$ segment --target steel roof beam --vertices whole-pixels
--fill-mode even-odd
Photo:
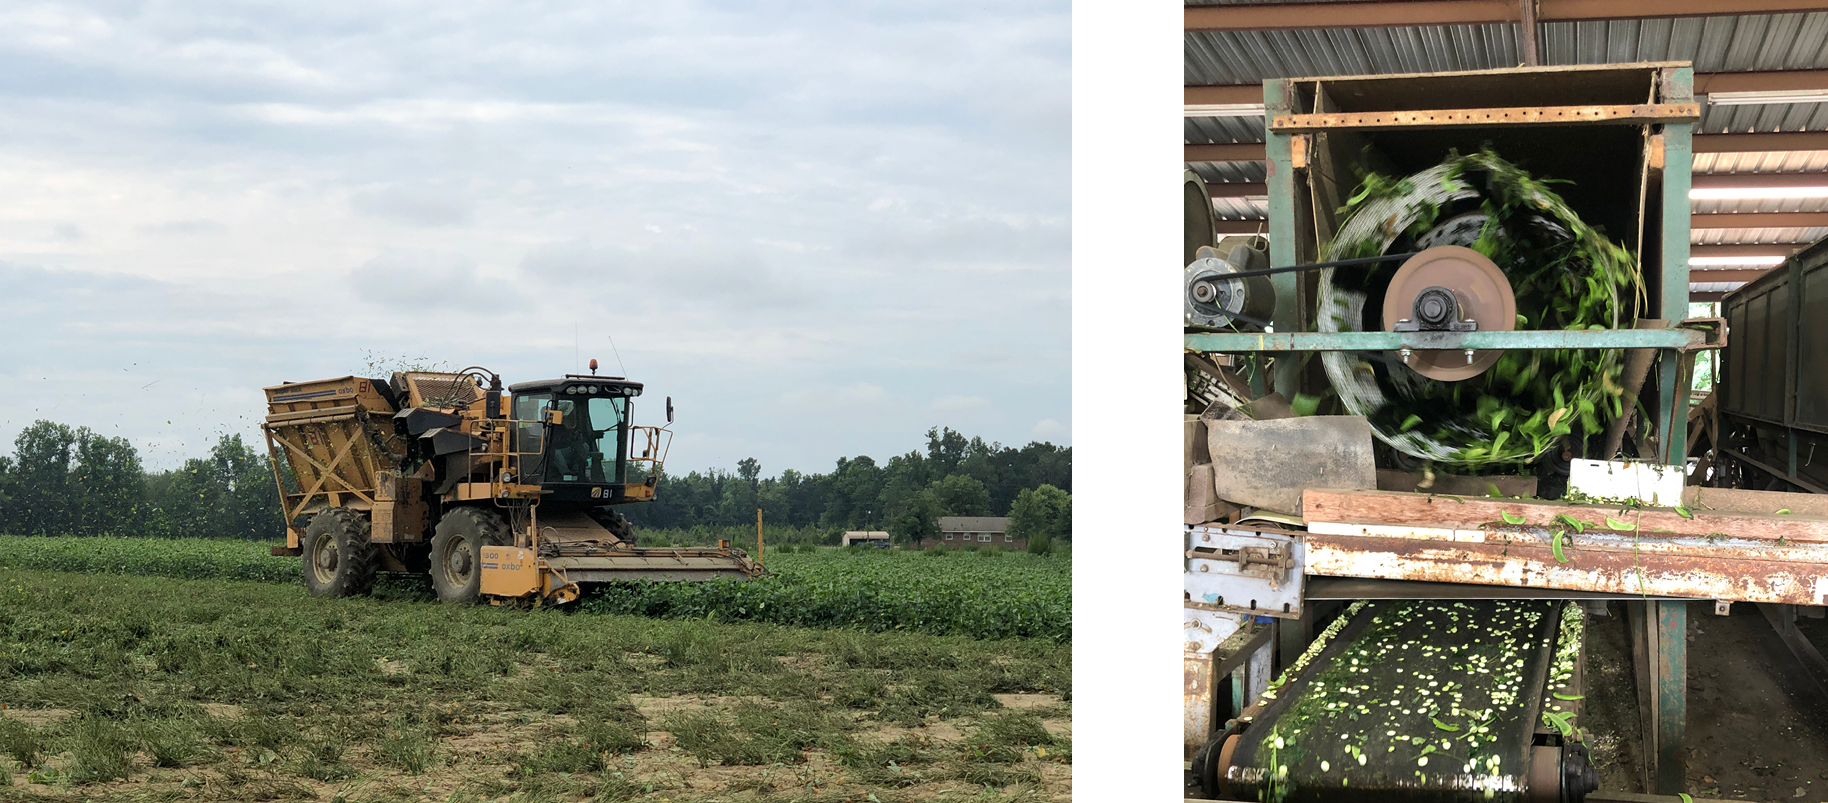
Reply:
[[[1691,284],[1733,282],[1747,282],[1757,279],[1775,266],[1759,268],[1725,268],[1691,267],[1689,280]]]
[[[1312,3],[1248,3],[1183,7],[1185,31],[1232,31],[1521,23],[1521,5],[1513,0],[1416,0],[1409,2],[1327,2],[1324,15],[1317,15]],[[1733,16],[1824,11],[1828,6],[1820,0],[1740,0],[1731,4],[1710,0],[1538,0],[1535,15],[1538,23],[1679,17]]]
[[[1798,70],[1698,73],[1694,77],[1694,94],[1700,96],[1715,93],[1807,91],[1828,89],[1828,70]],[[1184,106],[1230,106],[1262,104],[1264,95],[1261,83],[1223,85],[1187,85],[1183,88]]]
[[[1697,134],[1693,136],[1693,152],[1698,153],[1751,153],[1805,151],[1828,151],[1828,132],[1803,132],[1752,133],[1740,134]],[[1218,144],[1184,144],[1184,162],[1265,161],[1264,146],[1260,143],[1222,143]]]
[[[1768,243],[1764,244],[1749,243],[1745,244],[1695,244],[1690,246],[1690,258],[1749,257],[1776,257],[1785,258],[1810,243]],[[1700,269],[1691,267],[1691,271]]]
[[[1828,227],[1828,212],[1801,212],[1797,213],[1750,213],[1690,214],[1691,229],[1744,229],[1767,228],[1807,228]]]

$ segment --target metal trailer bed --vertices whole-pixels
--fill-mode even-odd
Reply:
[[[1828,370],[1822,370],[1828,363],[1828,238],[1802,249],[1777,267],[1722,299],[1722,313],[1734,333],[1722,357],[1714,420],[1707,432],[1717,433],[1716,460],[1723,460],[1712,483],[1719,486],[1828,493]],[[1819,450],[1823,463],[1813,462]]]

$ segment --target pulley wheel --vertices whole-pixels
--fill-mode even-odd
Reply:
[[[1474,321],[1477,331],[1509,331],[1515,329],[1516,305],[1512,288],[1506,275],[1488,258],[1466,246],[1443,245],[1427,248],[1404,262],[1390,281],[1383,305],[1383,322],[1385,331],[1395,331],[1397,322],[1414,318],[1415,300],[1433,287],[1451,290],[1459,306],[1459,319]],[[1469,360],[1465,350],[1417,349],[1409,355],[1405,365],[1426,377],[1442,381],[1458,381],[1480,375],[1496,363],[1503,353],[1501,349],[1475,350]],[[1392,357],[1404,361],[1400,353]]]

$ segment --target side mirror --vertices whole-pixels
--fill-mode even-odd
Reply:
[[[560,409],[548,408],[543,411],[542,421],[546,426],[563,426],[563,413]]]
[[[670,395],[666,399],[666,419],[668,424],[674,423],[674,410]]]

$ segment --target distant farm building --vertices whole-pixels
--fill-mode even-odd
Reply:
[[[841,544],[846,547],[858,544],[870,544],[882,548],[889,548],[891,544],[891,537],[888,532],[878,531],[852,531],[843,533]]]
[[[996,546],[1007,549],[1026,550],[1027,546],[1026,538],[1018,538],[1008,532],[1010,519],[1006,517],[939,517],[938,522],[941,544],[961,548],[969,546]]]

